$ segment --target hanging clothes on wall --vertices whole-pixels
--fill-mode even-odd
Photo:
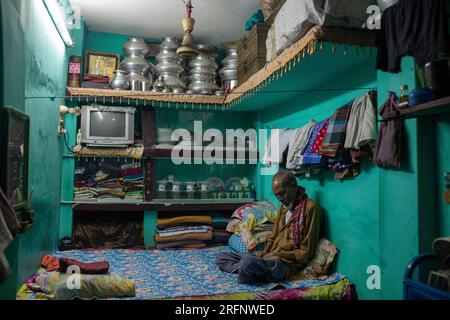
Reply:
[[[369,94],[366,94],[354,100],[352,105],[347,127],[344,146],[346,149],[359,150],[366,145],[372,148],[375,144],[377,137],[377,125],[375,109],[371,98]]]
[[[316,124],[315,120],[310,120],[305,126],[297,130],[289,143],[289,148],[288,152],[286,165],[286,169],[296,169],[301,165],[303,161],[303,157],[305,150],[310,138]]]
[[[323,137],[326,133],[326,129],[325,131],[324,128],[328,123],[328,119],[317,123],[314,128],[313,132],[308,143],[303,159],[303,165],[309,165],[320,164],[322,159],[321,155],[313,151],[320,149],[321,138],[323,142]]]
[[[331,157],[335,157],[339,149],[341,149],[343,145],[346,138],[347,124],[349,117],[353,101],[338,109],[329,120],[329,123],[326,136],[322,145],[319,154]]]
[[[287,128],[283,129],[273,129],[269,138],[266,145],[265,152],[263,159],[263,163],[268,166],[270,166],[273,164],[282,164],[285,160],[285,153],[292,138],[296,134],[296,130]]]
[[[401,58],[407,55],[413,56],[418,64],[422,65],[433,60],[440,54],[447,54],[450,52],[448,38],[448,24],[446,6],[444,0],[400,0],[397,4],[387,9],[383,12],[381,23],[381,30],[378,34],[377,40],[379,48],[377,59],[377,69],[384,71],[396,73],[401,72]]]
[[[403,120],[397,120],[383,121],[380,127],[379,135],[374,150],[374,163],[381,167],[388,167],[399,168],[401,159],[402,138],[403,124]],[[379,114],[383,117],[395,113],[399,111],[397,107],[398,103],[398,98],[394,92],[390,92],[388,100],[381,106]]]

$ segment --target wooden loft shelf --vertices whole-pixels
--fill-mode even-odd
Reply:
[[[222,105],[225,100],[225,96],[196,95],[180,94],[159,94],[155,93],[124,90],[99,89],[85,88],[78,88],[68,87],[67,89],[69,96],[76,98],[78,97],[82,101],[87,98],[96,98],[100,104],[103,100],[105,98],[116,100],[116,102],[121,102],[125,103],[129,100],[134,103],[138,100],[141,104],[146,102],[152,105],[158,106],[157,103],[179,103],[181,109],[185,104],[199,104]]]
[[[298,41],[286,49],[279,55],[262,69],[249,78],[245,83],[236,88],[234,92],[226,97],[225,104],[233,104],[262,85],[273,75],[279,72],[283,74],[290,71],[291,65],[300,61],[304,56],[314,54],[317,50],[318,42],[322,41],[340,44],[357,45],[363,47],[370,47],[375,46],[375,33],[371,32],[353,29],[333,28],[327,28],[316,26],[311,29]]]
[[[276,58],[238,87],[233,92],[226,96],[199,95],[177,94],[158,94],[147,92],[142,92],[118,90],[99,89],[77,88],[67,87],[68,95],[80,101],[89,100],[94,100],[100,103],[106,99],[118,102],[122,101],[123,103],[130,102],[143,105],[159,106],[168,103],[179,104],[180,108],[196,105],[205,105],[212,108],[230,109],[248,95],[253,93],[266,84],[268,80],[278,73],[284,74],[290,71],[292,65],[294,65],[304,57],[315,53],[319,42],[329,42],[338,44],[357,45],[363,47],[371,47],[375,46],[375,33],[371,31],[365,31],[356,29],[334,28],[327,28],[316,26],[308,31],[302,38],[285,50]]]
[[[396,113],[383,118],[383,121],[387,121],[391,120],[402,119],[415,118],[425,116],[442,114],[446,113],[450,113],[450,96],[443,98],[427,103],[423,104],[413,107],[409,107],[400,111]]]

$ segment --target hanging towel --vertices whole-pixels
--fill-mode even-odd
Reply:
[[[289,149],[287,158],[286,169],[296,169],[302,162],[303,156],[307,145],[316,124],[315,120],[310,120],[307,125],[297,130],[295,134],[292,138],[289,144]]]
[[[401,153],[402,144],[401,146],[403,126],[403,120],[393,120],[381,122],[379,134],[374,150],[374,163],[381,167],[391,167],[398,168],[400,167]],[[384,103],[379,112],[382,117],[398,112],[397,103],[398,105],[398,99],[395,93],[391,92],[387,101]]]
[[[336,110],[336,111],[330,119],[327,131],[327,133],[322,145],[321,145],[319,153],[326,156],[331,157],[335,157],[338,151],[343,145],[345,141],[347,128],[348,126],[347,124],[349,119],[350,111],[352,108],[353,101],[344,106]]]
[[[317,138],[326,124],[328,123],[328,120],[324,120],[322,121],[317,123],[314,128],[313,133],[312,133],[305,152],[303,159],[302,165],[320,164],[322,158],[320,154],[316,153],[314,153],[313,148],[318,145],[317,144]]]
[[[365,145],[374,146],[377,138],[377,126],[375,109],[369,94],[366,94],[356,99],[355,99],[352,105],[347,127],[344,147],[348,149],[359,149]]]

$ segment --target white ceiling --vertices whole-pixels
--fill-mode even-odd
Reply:
[[[93,31],[113,33],[151,38],[160,38],[168,36],[182,37],[183,33],[181,21],[185,14],[185,6],[182,0],[70,0],[72,6],[78,6],[81,11],[81,15],[85,20],[89,30]],[[261,0],[191,0],[194,7],[192,16],[196,21],[193,35],[196,43],[207,43],[217,45],[221,42],[239,40],[244,33],[244,25],[249,16],[260,7]]]

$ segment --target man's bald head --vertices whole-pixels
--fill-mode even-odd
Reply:
[[[298,186],[297,181],[295,176],[292,172],[288,171],[281,171],[274,175],[272,182],[272,190],[278,200],[282,203],[287,207],[293,204],[297,195]]]
[[[292,188],[297,188],[298,184],[297,185],[297,180],[294,174],[290,171],[280,171],[274,175],[272,182],[277,184],[281,184],[283,187]]]

